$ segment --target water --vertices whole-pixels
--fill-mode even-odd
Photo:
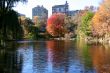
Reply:
[[[106,45],[94,44],[86,44],[83,42],[65,41],[61,41],[51,40],[49,41],[18,41],[18,42],[13,44],[12,47],[11,47],[6,50],[2,49],[1,51],[0,49],[0,73],[110,73],[110,46]]]

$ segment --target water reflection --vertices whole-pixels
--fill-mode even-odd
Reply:
[[[48,55],[48,59],[49,69],[52,69],[50,71],[52,72],[50,73],[54,72],[52,73],[67,73],[68,71],[69,63],[68,54],[69,56],[68,51],[67,49],[69,48],[67,48],[68,46],[67,47],[63,46],[65,45],[65,42],[63,41],[58,42],[60,41],[47,41],[47,45]]]
[[[3,50],[0,50],[0,73],[110,73],[110,50],[109,46],[105,46],[97,44],[93,44],[89,45],[85,43],[82,41],[76,43],[73,41],[60,41],[53,40],[49,41],[33,41],[35,42],[29,41],[25,41],[24,44],[22,40],[22,42],[15,43],[19,45],[18,46],[12,47],[10,47],[15,49],[5,49],[4,53]]]
[[[18,51],[18,56],[21,54],[23,58],[23,61],[22,59],[23,63],[22,65],[22,69],[21,73],[33,73],[33,50],[32,43],[21,43],[23,44],[19,47],[18,48],[17,53]]]
[[[33,58],[33,62],[34,66],[33,64],[34,70],[34,72],[32,73],[48,73],[47,70],[47,56],[46,43],[41,41],[39,42],[34,43],[34,49],[33,47],[34,51],[33,55],[34,53]]]
[[[80,61],[83,65],[84,70],[82,71],[85,73],[96,73],[96,71],[94,67],[93,68],[92,58],[90,53],[90,49],[91,45],[88,44],[83,41],[78,41],[77,44],[78,53],[80,56]]]
[[[51,73],[83,73],[84,72],[83,65],[84,64],[81,64],[79,55],[78,54],[75,44],[73,41],[47,41],[48,56],[48,57],[49,68],[51,69]]]
[[[92,58],[93,64],[96,69],[97,73],[110,73],[110,48],[108,47],[106,48],[102,45],[93,45],[90,49],[90,54]]]
[[[8,46],[9,47],[2,49],[0,49],[0,73],[21,73],[22,69],[22,58],[23,60],[22,55],[19,55],[18,57],[18,52],[16,52],[17,44],[16,46],[15,42],[8,43],[13,46],[10,47]]]

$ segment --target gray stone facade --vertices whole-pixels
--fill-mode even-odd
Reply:
[[[70,11],[69,8],[68,2],[66,0],[66,3],[62,5],[56,5],[52,7],[52,14],[55,13],[63,13],[69,16],[73,16],[80,10],[74,10]]]
[[[43,19],[43,18],[47,19],[48,17],[48,10],[42,6],[37,5],[39,6],[33,8],[32,11],[32,19],[34,16],[38,16],[40,18],[38,19]]]
[[[66,2],[64,5],[56,5],[52,7],[52,14],[55,13],[63,13],[68,15],[69,7],[67,1]]]

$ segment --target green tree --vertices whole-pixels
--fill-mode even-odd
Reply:
[[[82,19],[80,29],[81,32],[86,36],[90,36],[91,32],[92,34],[91,29],[91,21],[94,15],[94,13],[89,11],[82,17]]]
[[[8,40],[19,39],[22,37],[23,33],[23,31],[21,25],[20,25],[18,20],[18,16],[17,12],[16,12],[12,10],[10,10],[6,15],[5,19],[5,23],[4,24],[6,25],[6,29],[4,30],[6,30],[6,34],[7,40],[10,39]],[[10,18],[10,19],[9,20],[9,18]]]
[[[39,32],[38,34],[39,30],[38,27],[34,26],[29,26],[29,33],[27,38],[32,39],[39,39]]]

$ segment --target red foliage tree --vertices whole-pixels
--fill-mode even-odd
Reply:
[[[61,13],[56,13],[54,14],[48,19],[46,28],[49,34],[53,36],[60,36],[64,34],[64,26],[63,28],[64,24],[64,21],[65,15]]]

